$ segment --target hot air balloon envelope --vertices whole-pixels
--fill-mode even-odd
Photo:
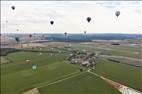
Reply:
[[[16,29],[16,31],[19,31],[19,29]]]
[[[65,32],[64,34],[66,37],[67,33],[67,32]]]
[[[11,6],[12,10],[15,10],[15,6]]]
[[[85,35],[87,31],[84,31],[84,33]]]
[[[29,36],[31,39],[32,35],[32,34],[30,34]]]
[[[88,24],[91,20],[91,17],[87,17]]]
[[[53,25],[54,23],[54,21],[50,21],[50,24]]]
[[[120,11],[116,11],[115,14],[117,17],[120,15]]]

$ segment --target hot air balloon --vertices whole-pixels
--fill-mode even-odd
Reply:
[[[12,10],[15,10],[15,6],[11,6]]]
[[[19,29],[16,29],[16,31],[19,31]]]
[[[116,11],[115,14],[117,17],[120,15],[120,11]]]
[[[86,32],[88,31],[84,31],[84,34],[88,33]]]
[[[33,37],[32,36],[32,34],[29,34],[29,38]]]
[[[64,33],[65,37],[65,41],[67,41],[67,32]]]
[[[8,23],[8,20],[6,20],[6,23]]]
[[[91,17],[87,17],[87,19],[85,19],[89,22],[88,23],[91,21]]]
[[[29,34],[29,38],[30,40],[28,45],[30,46],[31,40],[32,42],[31,37],[32,39],[32,34]],[[33,46],[32,49],[34,48]]]
[[[54,23],[54,21],[50,21],[50,24],[53,25]]]
[[[67,36],[67,32],[65,32],[64,35]]]
[[[19,37],[15,37],[15,40],[18,44],[20,41]]]

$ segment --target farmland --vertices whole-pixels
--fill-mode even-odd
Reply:
[[[142,33],[141,31],[142,27],[141,20],[142,2],[135,0],[129,2],[125,1],[109,0],[111,1],[99,0],[93,0],[89,1],[85,0],[81,1],[67,0],[61,0],[57,1],[55,0],[51,0],[23,1],[19,2],[18,0],[1,0],[1,22],[0,45],[0,71],[1,75],[0,88],[0,94],[142,94]]]
[[[96,76],[89,73],[85,71],[81,72],[79,70],[80,66],[75,64],[68,64],[70,63],[66,59],[71,52],[73,50],[77,50],[81,51],[84,50],[87,52],[97,52],[99,53],[104,51],[105,50],[110,51],[108,52],[112,54],[110,55],[118,56],[122,56],[132,58],[140,59],[141,55],[140,54],[138,58],[134,53],[135,52],[141,54],[139,50],[139,46],[132,46],[134,47],[126,46],[118,46],[106,45],[90,43],[66,43],[60,42],[62,43],[51,43],[53,42],[49,43],[42,44],[46,46],[43,47],[31,49],[32,48],[23,48],[23,50],[17,52],[9,53],[8,55],[4,56],[1,57],[1,94],[21,94],[21,93],[34,88],[38,88],[39,92],[42,94],[95,94],[93,93],[100,94],[120,94],[120,92],[115,89],[115,88],[108,84],[104,81]],[[97,60],[97,62],[96,69],[92,71],[107,78],[125,85],[140,91],[142,91],[142,87],[141,74],[142,68],[127,64],[122,63],[118,63],[111,61],[107,60],[106,58],[100,57]],[[32,67],[33,65],[37,65],[37,69],[33,71]],[[26,60],[31,60],[27,64]],[[122,53],[125,51],[126,54]],[[53,84],[50,83],[55,83]]]
[[[92,94],[93,92],[101,94],[104,94],[104,92],[107,94],[120,94],[119,92],[110,86],[105,82],[99,78],[91,74],[87,73],[82,73],[84,74],[81,74],[75,77],[60,83],[57,83],[57,84],[45,87],[44,87],[40,89],[41,93],[42,94],[50,93],[51,94]]]
[[[141,78],[142,73],[141,75],[142,68],[137,67],[123,64],[121,63],[116,63],[109,61],[105,59],[99,59],[98,62],[98,64],[95,71],[94,72],[104,76],[105,77],[113,80],[120,83],[136,89],[142,91],[142,84],[139,83],[142,83],[142,79],[141,81],[142,77]]]

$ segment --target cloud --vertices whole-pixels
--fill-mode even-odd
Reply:
[[[120,6],[121,4],[121,2],[115,1],[107,1],[103,2],[100,2],[96,3],[107,8],[115,8]]]
[[[38,32],[45,33],[62,33],[66,32],[73,33],[84,33],[82,32],[87,29],[88,33],[140,33],[139,26],[141,25],[140,21],[141,15],[141,9],[140,7],[142,3],[137,1],[137,2],[116,1],[35,1],[11,1],[13,2],[7,1],[2,1],[1,22],[2,32],[17,32],[16,29],[18,28],[22,31],[20,32],[29,33],[36,33],[34,32],[40,33]],[[121,13],[119,17],[118,19],[115,15],[115,11],[119,9]],[[89,15],[92,19],[90,23],[87,23],[86,19]],[[55,23],[52,27],[50,24],[50,20],[54,20]],[[11,5],[15,5],[16,9],[15,10],[11,10]],[[8,23],[6,23],[6,20],[8,20]]]

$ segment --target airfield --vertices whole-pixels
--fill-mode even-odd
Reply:
[[[111,44],[98,41],[99,42],[84,42],[78,43],[56,42],[34,43],[23,44],[19,44],[10,48],[15,48],[20,50],[7,54],[6,56],[1,56],[1,94],[32,94],[34,93],[24,93],[26,92],[35,89],[34,94],[120,94],[122,93],[115,87],[99,77],[99,76],[104,77],[108,79],[129,87],[142,93],[142,58],[142,50],[141,45],[132,45],[128,44],[116,45],[109,45]],[[76,50],[80,52],[84,51],[87,53],[94,52],[100,54],[96,60],[96,65],[94,70],[85,69],[82,71],[80,71],[80,64],[71,64],[66,58],[70,55],[73,50]],[[36,69],[31,68],[34,65],[36,65]]]

